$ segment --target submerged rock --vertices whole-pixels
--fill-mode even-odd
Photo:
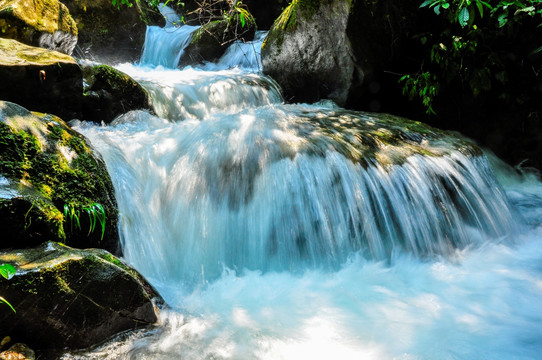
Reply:
[[[110,66],[106,65],[88,65],[82,64],[83,71],[86,84],[84,104],[84,119],[91,121],[108,123],[118,116],[132,110],[152,110],[151,100],[148,94],[142,86],[129,76]]]
[[[68,8],[57,0],[5,0],[0,5],[0,30],[3,38],[12,38],[27,44],[46,48],[59,51],[70,55],[77,43],[77,37],[78,33],[76,23],[70,15]]]
[[[58,52],[26,45],[14,40],[0,38],[0,89],[0,99],[13,102],[35,111],[51,113],[66,119],[78,118],[82,116],[81,109],[81,101],[83,90],[83,79],[81,69],[72,57]]]
[[[60,244],[49,242],[35,249],[21,250],[0,253],[0,263],[9,263],[17,268],[15,276],[9,280],[0,279],[1,294],[15,307],[16,313],[7,307],[0,305],[0,337],[8,334],[18,341],[22,341],[37,350],[44,352],[65,349],[81,349],[97,344],[123,331],[136,329],[155,324],[159,319],[153,299],[160,301],[156,292],[136,271],[106,251],[94,249],[84,250],[76,250]]]
[[[0,249],[32,247],[48,240],[64,242],[72,246],[83,247],[101,247],[115,253],[119,251],[117,223],[118,214],[112,184],[102,159],[89,145],[84,137],[70,128],[59,118],[52,115],[33,113],[13,103],[0,101],[0,231],[3,235],[0,244]]]

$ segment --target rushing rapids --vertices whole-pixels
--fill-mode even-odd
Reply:
[[[258,73],[258,44],[235,44],[217,64],[207,64],[199,68],[174,69],[180,51],[189,39],[191,28],[149,29],[141,65],[120,65],[152,94],[156,117],[146,112],[130,112],[118,118],[110,127],[81,123],[76,126],[101,151],[113,179],[121,215],[120,227],[125,257],[157,287],[172,309],[164,311],[160,328],[123,337],[87,354],[66,354],[64,358],[197,359],[470,359],[535,359],[542,351],[542,266],[542,184],[507,173],[497,180],[488,159],[468,141],[408,120],[382,115],[346,111],[328,103],[283,105],[278,86],[270,79]],[[176,41],[157,41],[157,36],[175,37]]]

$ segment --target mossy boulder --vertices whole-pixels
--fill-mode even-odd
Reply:
[[[79,66],[72,57],[58,52],[26,45],[14,40],[0,38],[0,99],[13,102],[35,111],[51,113],[66,119],[78,118],[82,116],[81,105],[83,90],[83,76]]]
[[[105,63],[134,62],[139,58],[144,41],[146,29],[146,25],[141,18],[137,6],[116,8],[110,0],[61,0],[67,7],[77,23],[79,38],[76,55],[81,58],[86,58]]]
[[[70,128],[57,116],[33,113],[13,103],[0,101],[0,231],[3,235],[0,241],[0,249],[32,247],[50,240],[62,242],[77,247],[100,247],[115,253],[120,253],[117,225],[118,213],[112,184],[104,163],[99,154],[92,149],[84,137]]]
[[[152,111],[152,107],[150,98],[146,90],[138,83],[128,75],[108,65],[82,65],[85,81],[87,85],[85,92],[84,120],[109,123],[117,116],[132,110],[147,110]]]
[[[185,49],[179,61],[179,66],[182,67],[189,65],[200,64],[206,62],[214,62],[218,60],[235,40],[250,41],[254,39],[255,29],[255,23],[252,17],[241,21],[239,13],[234,13],[226,19],[221,19],[208,22],[195,31],[189,44]]]
[[[86,348],[104,341],[118,333],[152,325],[159,321],[155,301],[162,302],[155,290],[132,268],[106,251],[97,249],[77,250],[58,243],[48,242],[37,248],[7,252],[0,252],[0,263],[12,264],[16,269],[16,274],[10,280],[0,278],[0,294],[9,301],[16,310],[15,314],[6,304],[0,304],[0,337],[8,335],[18,342],[24,342],[42,355],[65,349],[77,349]]]
[[[0,27],[1,37],[14,39],[30,45],[44,47],[52,50],[56,50],[70,55],[77,43],[77,37],[78,33],[76,23],[70,15],[68,8],[57,0],[5,0],[0,3]]]

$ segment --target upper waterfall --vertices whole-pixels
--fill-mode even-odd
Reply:
[[[172,8],[160,4],[159,8],[162,14],[166,18],[166,23],[164,27],[154,26],[148,26],[140,62],[141,65],[145,65],[162,66],[168,68],[176,68],[186,46],[189,44],[192,34],[199,26],[182,25],[182,21]]]

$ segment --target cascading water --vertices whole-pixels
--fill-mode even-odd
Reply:
[[[510,175],[496,181],[489,162],[465,141],[437,131],[418,130],[420,125],[383,115],[349,112],[327,103],[284,105],[277,84],[257,72],[257,60],[232,69],[234,58],[256,48],[245,43],[241,54],[232,49],[218,64],[180,70],[122,64],[121,69],[140,81],[151,93],[157,117],[141,111],[124,114],[108,127],[82,123],[77,126],[103,154],[114,183],[121,216],[120,227],[125,257],[157,287],[172,309],[162,311],[162,325],[156,329],[123,337],[84,355],[68,354],[64,358],[197,359],[467,359],[538,359],[542,351],[542,245],[542,185],[535,181],[517,180]],[[163,56],[157,51],[152,64],[159,65]]]

